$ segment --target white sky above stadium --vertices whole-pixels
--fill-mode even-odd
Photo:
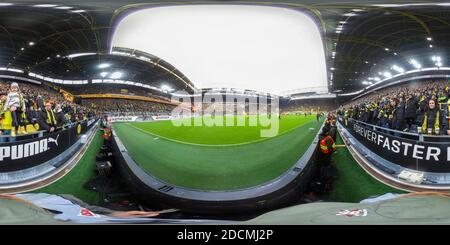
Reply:
[[[137,11],[130,14],[121,20],[116,29],[112,41],[112,47],[125,47],[144,51],[162,58],[177,68],[193,82],[197,88],[226,87],[249,89],[265,92],[278,93],[289,90],[313,87],[327,87],[327,75],[323,44],[317,24],[306,15],[298,11],[283,8],[264,6],[210,5],[186,5],[178,6],[157,7]]]

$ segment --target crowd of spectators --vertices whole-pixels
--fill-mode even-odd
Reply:
[[[69,101],[63,94],[56,89],[45,84],[18,83],[6,81],[0,81],[0,142],[7,140],[12,141],[17,136],[33,133],[37,131],[44,130],[52,132],[69,124],[83,120],[95,116],[109,115],[116,116],[127,116],[131,114],[140,115],[146,117],[159,114],[170,114],[175,107],[174,105],[147,101],[123,99],[82,99],[80,105]],[[156,96],[152,94],[152,98]]]
[[[134,96],[151,97],[162,101],[166,101],[166,102],[170,101],[170,96],[161,92],[151,90],[147,88],[139,87],[129,85],[107,84],[109,85],[103,84],[90,84],[89,86],[69,85],[64,85],[60,87],[63,89],[69,91],[73,94],[77,95],[86,94],[116,94]]]
[[[130,112],[139,114],[154,113],[163,113],[167,114],[171,112],[175,107],[174,105],[154,102],[146,101],[135,100],[123,99],[82,99],[82,105],[93,109],[97,111],[101,114],[112,114],[121,116],[125,116]]]
[[[282,113],[285,114],[293,114],[316,113],[324,113],[336,109],[336,103],[335,99],[306,99],[302,100],[292,100],[284,106],[281,109]]]
[[[56,91],[44,86],[25,83],[20,83],[1,81],[0,84],[0,136],[11,136],[9,137],[0,137],[0,141],[13,141],[15,136],[27,134],[42,130],[52,132],[71,123],[83,120],[94,116],[94,110],[88,109],[66,100],[63,95]]]
[[[215,102],[213,103],[201,103],[201,107],[194,105],[193,110],[194,113],[201,113],[204,115],[244,115],[271,114],[271,105],[262,103],[261,104],[255,103],[233,102],[225,102],[227,103],[219,102]]]
[[[26,83],[20,83],[19,89],[21,94],[25,97],[23,98],[26,99],[27,107],[33,103],[39,98],[41,99],[44,98],[49,101],[53,103],[62,103],[66,101],[63,96],[55,91],[43,86]],[[9,92],[12,82],[0,81],[0,94],[6,94]]]
[[[450,117],[449,113],[450,97],[450,85],[449,81],[419,81],[381,89],[368,95],[353,101],[340,108],[338,112],[348,118],[352,118],[367,123],[390,129],[409,132],[438,135],[450,135],[449,124]]]

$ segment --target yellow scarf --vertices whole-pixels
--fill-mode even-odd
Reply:
[[[47,115],[47,121],[46,121],[48,125],[56,125],[56,121],[53,110],[50,110],[50,113],[47,109],[46,111]]]
[[[435,133],[438,134],[439,134],[440,115],[439,109],[436,114],[435,122],[434,125]],[[422,127],[422,132],[424,133],[428,133],[427,130],[427,123],[428,117],[427,113],[425,113],[424,120]]]

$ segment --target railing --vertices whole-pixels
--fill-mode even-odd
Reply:
[[[71,147],[95,124],[96,120],[94,118],[89,120],[85,120],[65,126],[60,129],[50,133],[43,133],[43,136],[33,138],[17,140],[9,142],[0,142],[0,173],[15,172],[33,168],[47,162],[52,161]]]
[[[13,142],[22,141],[20,140],[25,140],[42,137],[48,134],[49,133],[45,130],[39,130],[37,131],[24,134],[17,134],[16,136],[6,135],[0,135],[0,143]],[[85,121],[89,121],[90,119],[86,120],[85,120],[77,122],[72,122],[65,125],[61,127],[56,127],[55,132],[63,130],[71,127],[77,124],[81,123]]]
[[[105,112],[103,113],[109,116],[116,117],[134,116],[143,117],[159,116],[164,115],[170,115],[170,112],[165,113],[161,112],[162,113],[146,112]]]
[[[12,137],[15,141],[20,140],[21,140],[33,138],[42,137],[45,131],[44,130],[40,130],[40,131],[33,132],[21,135],[12,136],[10,135],[0,135],[0,143],[3,142],[8,142]]]

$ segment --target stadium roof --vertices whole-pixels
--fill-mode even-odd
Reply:
[[[450,61],[446,58],[450,52],[450,4],[434,2],[418,1],[357,1],[337,0],[333,1],[317,0],[307,0],[301,1],[285,0],[281,2],[259,1],[227,1],[226,3],[238,4],[265,3],[276,6],[284,6],[307,11],[320,23],[326,51],[330,91],[341,90],[348,93],[363,88],[379,79],[405,71],[413,69],[418,66],[425,67],[445,66]],[[163,1],[132,0],[116,0],[102,1],[82,0],[74,1],[50,0],[46,3],[26,0],[12,0],[8,3],[0,3],[0,67],[16,68],[38,72],[37,69],[50,69],[55,73],[63,74],[67,67],[59,65],[54,59],[78,53],[108,53],[110,49],[109,45],[113,29],[123,14],[136,9],[170,4]],[[173,3],[225,3],[224,1],[178,1]],[[436,57],[440,57],[440,62],[436,61]],[[126,66],[134,64],[124,62]]]
[[[158,57],[140,51],[121,48],[114,48],[111,54],[107,53],[77,53],[46,60],[30,68],[30,72],[46,77],[50,77],[54,79],[78,80],[91,79],[110,79],[124,81],[137,82],[150,85],[156,88],[160,88],[165,86],[169,86],[171,90],[176,91],[185,90],[191,92],[196,88],[183,74],[170,64]]]

